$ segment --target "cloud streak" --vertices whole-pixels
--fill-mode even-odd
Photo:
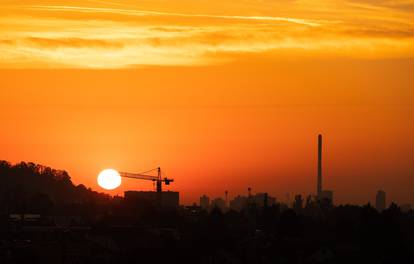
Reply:
[[[262,16],[240,16],[201,14],[189,14],[179,13],[163,12],[144,10],[129,10],[125,9],[105,8],[88,7],[70,6],[30,6],[29,9],[39,10],[44,11],[60,11],[75,12],[98,13],[109,13],[123,15],[136,16],[140,17],[145,16],[169,16],[173,17],[196,18],[205,18],[214,19],[235,20],[260,21],[269,21],[286,22],[310,26],[316,27],[322,25],[316,20],[312,20],[296,18],[286,17]]]
[[[255,54],[262,55],[295,57],[300,56],[332,57],[341,56],[363,58],[397,58],[414,57],[414,19],[399,13],[381,14],[385,11],[365,10],[361,11],[359,6],[344,10],[341,20],[337,20],[337,10],[319,12],[318,19],[304,18],[298,14],[284,17],[270,14],[262,15],[222,15],[212,14],[154,11],[139,9],[59,5],[29,5],[18,8],[12,6],[7,14],[0,18],[0,65],[4,68],[41,68],[46,67],[59,68],[63,67],[82,68],[122,68],[149,65],[193,65],[223,63]]]

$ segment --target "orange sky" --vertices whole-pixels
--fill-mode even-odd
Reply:
[[[325,138],[325,188],[334,190],[336,202],[365,202],[373,199],[377,189],[384,188],[391,199],[403,203],[414,203],[413,187],[414,81],[414,1],[301,1],[139,1],[28,1],[7,1],[2,1],[0,12],[0,119],[0,158],[14,162],[26,160],[68,170],[75,183],[83,183],[103,192],[96,184],[96,175],[103,168],[112,167],[123,171],[140,172],[161,165],[169,177],[177,179],[170,189],[180,191],[183,203],[196,201],[200,194],[221,195],[227,189],[233,195],[246,192],[248,185],[256,192],[267,191],[284,201],[286,193],[314,193],[316,177],[316,135],[323,132]],[[128,180],[114,194],[129,189],[151,189],[151,183]]]

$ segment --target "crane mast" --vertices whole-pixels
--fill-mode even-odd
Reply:
[[[121,177],[136,179],[147,180],[152,181],[156,183],[156,192],[161,194],[162,190],[162,186],[163,182],[166,185],[170,185],[171,182],[174,182],[174,179],[168,178],[166,177],[162,178],[161,168],[159,166],[158,168],[142,173],[138,173],[120,172]],[[147,174],[145,173],[156,170],[157,171],[157,175],[156,176]]]

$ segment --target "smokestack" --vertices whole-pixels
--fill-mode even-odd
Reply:
[[[317,187],[317,194],[318,198],[320,198],[322,191],[322,135],[318,135],[318,170]]]

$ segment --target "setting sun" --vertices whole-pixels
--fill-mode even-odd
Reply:
[[[119,173],[116,170],[112,169],[106,169],[99,173],[97,180],[99,185],[99,186],[107,190],[111,190],[115,189],[121,185],[121,177]]]

